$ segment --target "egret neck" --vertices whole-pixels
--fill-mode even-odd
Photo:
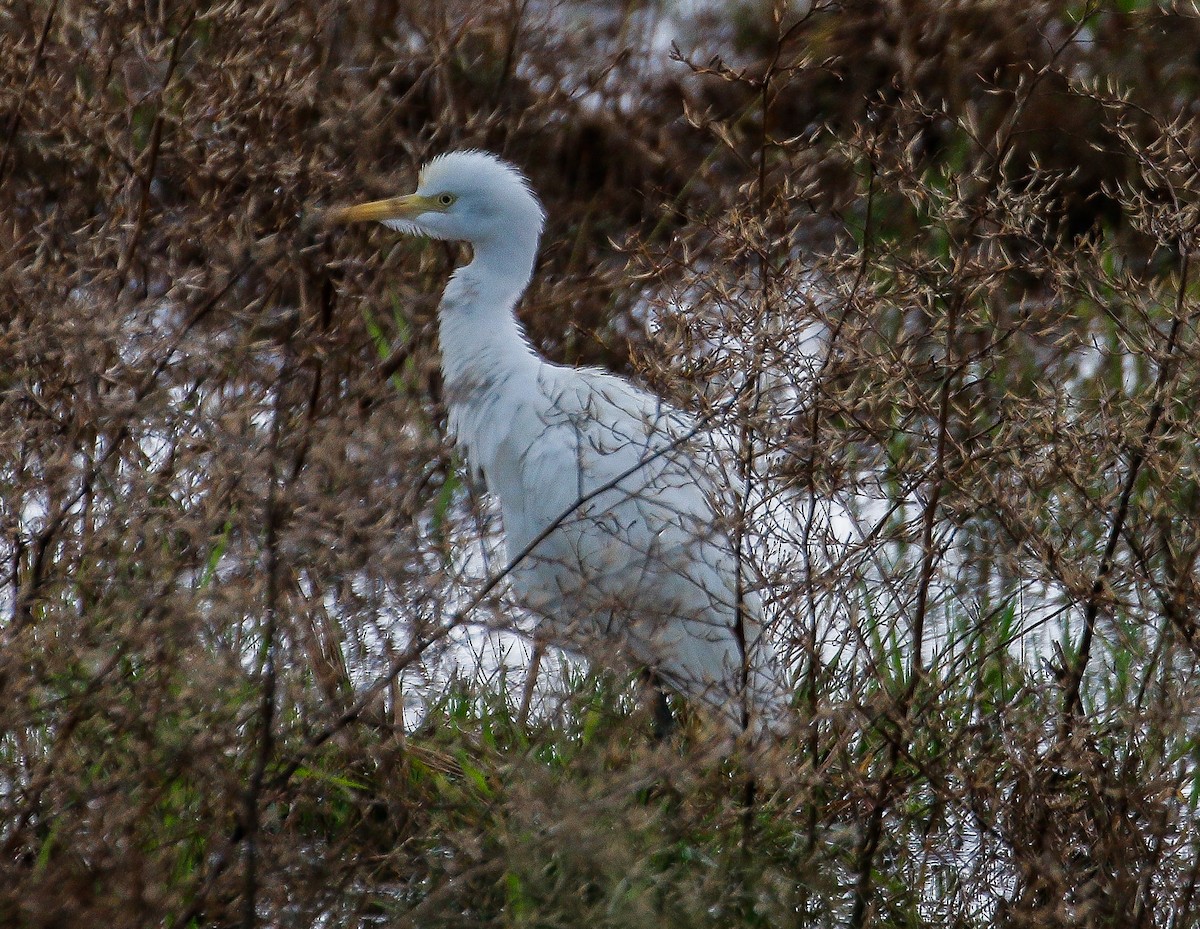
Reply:
[[[540,362],[515,315],[515,306],[531,280],[539,237],[522,230],[513,230],[512,235],[482,239],[472,242],[473,260],[455,271],[445,289],[439,311],[442,365],[451,404],[465,402],[478,390],[496,382],[536,374]]]

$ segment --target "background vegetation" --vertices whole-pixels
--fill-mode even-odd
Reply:
[[[1200,13],[1139,0],[771,3],[311,0],[286,3],[2,0],[0,33],[0,923],[13,926],[1173,926],[1199,924],[1200,520],[1198,284]],[[531,715],[520,718],[522,616],[504,592],[494,509],[464,478],[444,429],[434,325],[437,293],[458,252],[368,230],[328,233],[303,220],[316,207],[408,186],[425,157],[455,145],[498,150],[527,170],[551,215],[537,280],[521,311],[535,343],[555,360],[617,368],[689,408],[725,417],[752,472],[747,520],[775,637],[791,658],[802,731],[766,757],[716,758],[696,728],[657,746],[631,683],[565,659],[543,663]]]

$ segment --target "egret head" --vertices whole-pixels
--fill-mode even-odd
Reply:
[[[511,164],[487,152],[468,150],[444,154],[433,159],[420,172],[417,190],[411,194],[333,210],[326,216],[333,222],[377,221],[403,232],[440,239],[466,241],[475,246],[517,238],[538,241],[544,222],[544,213],[526,178]]]

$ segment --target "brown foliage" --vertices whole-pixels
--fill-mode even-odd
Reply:
[[[1200,515],[1196,247],[1200,17],[1187,6],[1139,2],[715,4],[688,17],[652,3],[156,3],[10,0],[0,6],[0,916],[5,925],[455,924],[1188,926],[1197,924]],[[494,511],[461,481],[444,429],[434,332],[437,293],[456,252],[373,231],[330,234],[305,219],[323,205],[407,186],[425,157],[455,145],[498,150],[528,172],[551,216],[537,278],[521,309],[533,340],[555,360],[621,369],[729,425],[752,480],[745,517],[776,637],[791,653],[804,729],[795,743],[744,767],[712,758],[696,735],[656,748],[623,683],[569,667],[548,686],[532,721],[519,721],[495,657],[470,664],[483,630],[524,628],[500,581]],[[679,36],[680,57],[655,43],[670,28]]]

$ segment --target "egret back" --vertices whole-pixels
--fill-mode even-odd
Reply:
[[[557,642],[594,654],[598,645],[624,653],[630,662],[651,667],[679,690],[719,711],[735,729],[751,719],[753,728],[786,729],[788,701],[775,654],[760,632],[761,609],[757,594],[739,591],[738,568],[727,520],[735,510],[736,485],[706,429],[660,399],[604,372],[551,365],[526,348],[524,357],[509,357],[506,371],[459,380],[471,388],[450,394],[455,429],[473,464],[500,500],[509,556],[519,560],[514,571],[515,588]]]

